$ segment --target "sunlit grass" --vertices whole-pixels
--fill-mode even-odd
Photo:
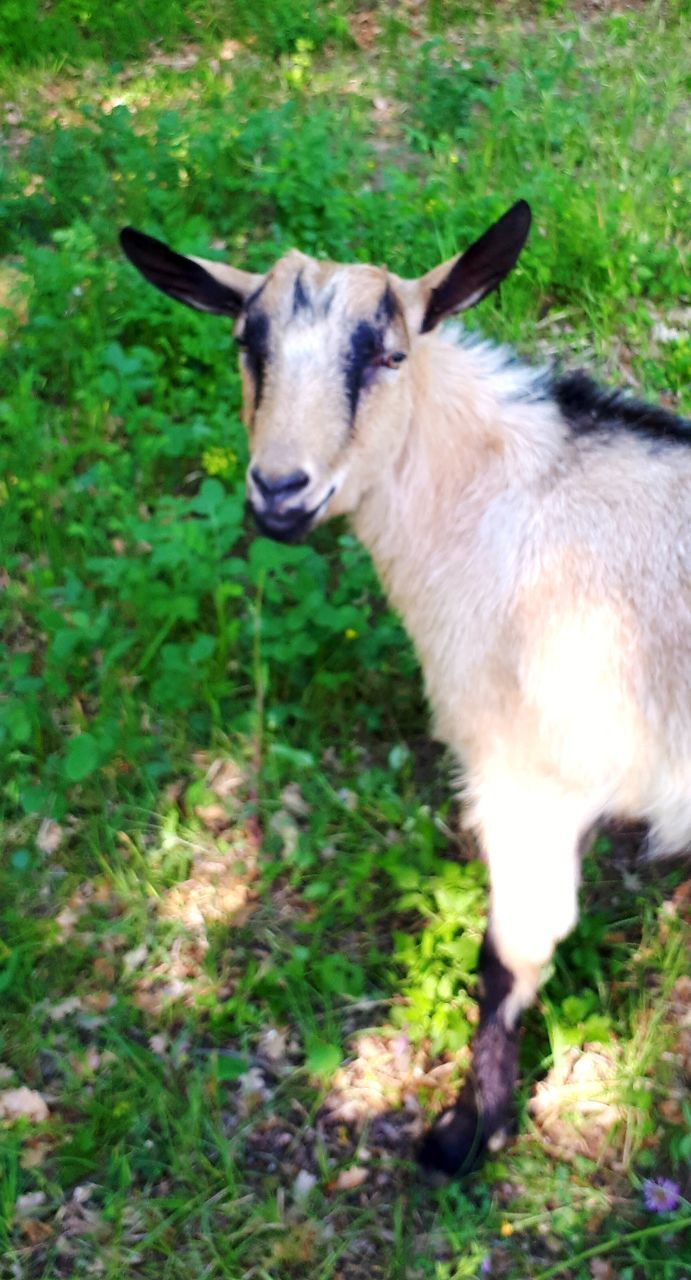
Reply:
[[[636,879],[604,846],[583,890],[591,909],[565,947],[526,1029],[520,1138],[468,1185],[429,1188],[412,1163],[414,1139],[463,1071],[475,1016],[473,978],[486,907],[483,869],[455,839],[447,763],[431,750],[416,664],[396,620],[383,607],[368,561],[344,529],[322,531],[310,547],[283,549],[245,534],[239,388],[225,327],[145,291],[115,249],[118,226],[134,222],[190,251],[218,253],[256,269],[293,243],[317,253],[387,262],[397,272],[420,271],[460,247],[519,194],[532,200],[537,222],[524,263],[476,323],[542,360],[557,355],[688,409],[686,30],[678,5],[587,17],[562,5],[436,5],[407,17],[377,6],[373,25],[345,31],[350,6],[306,7],[310,36],[287,1],[282,26],[269,6],[256,6],[254,30],[239,35],[221,3],[153,48],[143,40],[118,62],[106,34],[16,66],[2,49],[0,330],[5,340],[0,408],[3,661],[3,908],[0,926],[0,1092],[24,1086],[46,1100],[47,1121],[0,1122],[0,1277],[181,1277],[450,1280],[489,1275],[590,1279],[594,1246],[624,1280],[680,1280],[686,1267],[674,1233],[687,1210],[653,1223],[640,1195],[645,1176],[678,1177],[689,1152],[687,1106],[681,1093],[684,906],[679,868]],[[554,1128],[529,1107],[541,1080],[568,1093],[579,1079],[577,1143],[565,1105]]]

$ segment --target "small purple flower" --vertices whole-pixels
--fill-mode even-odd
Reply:
[[[395,1058],[399,1060],[409,1056],[411,1047],[409,1038],[403,1031],[395,1036],[391,1043],[392,1052]]]
[[[491,1255],[489,1254],[485,1256],[481,1265],[481,1275],[490,1275],[492,1265],[491,1260]]]
[[[678,1205],[680,1198],[680,1188],[673,1180],[662,1178],[646,1179],[643,1184],[643,1197],[646,1208],[652,1212],[665,1213],[673,1211]]]

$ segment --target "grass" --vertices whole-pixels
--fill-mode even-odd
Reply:
[[[309,546],[283,549],[245,530],[239,385],[224,324],[183,310],[144,288],[116,251],[116,229],[131,222],[180,246],[260,269],[290,244],[340,258],[386,261],[398,272],[423,270],[465,243],[519,194],[532,201],[538,222],[520,269],[472,322],[530,355],[579,363],[689,411],[689,304],[686,290],[688,23],[681,3],[611,11],[557,4],[386,6],[256,4],[240,19],[234,5],[76,6],[62,2],[43,10],[5,4],[0,20],[0,229],[2,629],[0,724],[2,832],[0,1094],[25,1085],[49,1114],[6,1119],[0,1132],[0,1277],[87,1276],[452,1280],[479,1275],[682,1280],[688,1203],[659,1220],[643,1207],[644,1179],[681,1176],[690,1152],[683,1092],[684,890],[680,868],[641,872],[618,833],[602,839],[585,877],[586,916],[560,953],[524,1036],[521,1138],[469,1183],[432,1188],[411,1161],[414,1137],[463,1072],[475,1013],[471,990],[486,904],[483,871],[456,836],[445,763],[427,742],[427,719],[414,660],[396,620],[384,607],[368,561],[343,526],[322,530]],[[563,1098],[556,1122],[542,1080]]]

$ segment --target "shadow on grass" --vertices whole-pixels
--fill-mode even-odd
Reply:
[[[641,1079],[651,1075],[644,1052],[634,1064],[619,1052],[617,1032],[601,1021],[583,991],[610,983],[614,995],[631,982],[632,956],[641,943],[641,925],[630,895],[660,871],[632,865],[632,841],[611,848],[605,896],[598,878],[589,879],[596,906],[569,943],[542,1000],[554,1053],[572,1071],[554,1082],[576,1123],[557,1132],[538,1116],[545,1150],[528,1131],[480,1177],[440,1189],[428,1187],[414,1166],[414,1148],[430,1116],[450,1100],[468,1063],[468,1050],[438,1054],[390,1018],[402,999],[394,968],[380,961],[396,925],[405,925],[423,951],[435,928],[400,912],[385,887],[364,921],[352,906],[334,922],[332,902],[310,901],[260,850],[256,828],[237,806],[232,762],[213,776],[228,787],[224,800],[195,806],[201,829],[175,829],[169,816],[154,836],[132,828],[120,838],[121,860],[79,884],[65,900],[57,848],[40,871],[35,902],[24,899],[25,916],[5,917],[6,1016],[3,1054],[14,1071],[9,1080],[40,1092],[51,1110],[48,1122],[18,1130],[6,1153],[6,1183],[26,1198],[19,1214],[12,1194],[5,1204],[6,1243],[29,1276],[70,1276],[100,1260],[142,1276],[183,1275],[192,1258],[222,1257],[220,1275],[339,1276],[344,1280],[427,1274],[407,1268],[411,1256],[430,1254],[442,1266],[460,1248],[499,1247],[497,1275],[517,1253],[500,1232],[502,1214],[535,1212],[546,1185],[562,1186],[553,1203],[562,1205],[565,1184],[584,1212],[594,1193],[604,1232],[633,1153],[653,1130],[639,1119]],[[365,991],[359,998],[325,989],[322,961],[350,946],[362,957],[373,924],[379,933],[376,956],[365,972]],[[543,1075],[550,1059],[543,1016],[531,1013],[523,1058],[528,1079]],[[549,1243],[537,1236],[526,1244],[535,1269],[568,1249],[579,1220]],[[586,1109],[574,1105],[574,1067],[578,1086],[585,1087]],[[323,940],[321,957],[305,946],[312,932]],[[460,1204],[468,1217],[465,1228],[450,1227]],[[584,1119],[598,1140],[583,1146]],[[647,1047],[658,1052],[659,1035]]]

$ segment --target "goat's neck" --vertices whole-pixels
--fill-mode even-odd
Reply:
[[[536,395],[540,373],[507,359],[507,353],[486,344],[453,341],[444,335],[432,334],[418,341],[411,357],[412,407],[399,455],[366,494],[354,516],[355,532],[371,553],[386,590],[414,635],[416,630],[416,614],[433,600],[436,609],[444,589],[442,579],[448,578],[456,594],[464,590],[465,570],[477,577],[478,530],[490,505],[513,492],[520,507],[522,490],[526,496],[555,465],[564,431],[553,403]]]

